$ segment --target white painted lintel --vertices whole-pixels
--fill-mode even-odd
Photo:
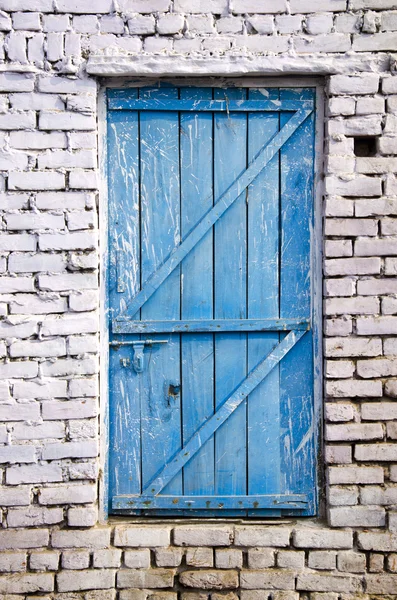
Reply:
[[[240,56],[229,54],[222,57],[149,54],[129,55],[91,55],[88,60],[86,68],[88,74],[92,75],[109,77],[116,76],[190,76],[195,75],[218,76],[269,75],[319,75],[342,74],[365,72],[387,72],[395,61],[394,57],[387,53],[347,53],[343,55],[317,54],[308,55],[254,56]]]

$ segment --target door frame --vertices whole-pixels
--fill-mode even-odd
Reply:
[[[116,517],[108,514],[109,483],[108,478],[109,432],[109,346],[108,297],[107,293],[108,279],[108,188],[107,117],[106,94],[108,88],[134,88],[166,82],[177,86],[218,87],[284,87],[289,88],[312,87],[316,90],[315,125],[314,222],[311,244],[312,286],[311,294],[313,325],[314,357],[314,404],[315,444],[317,460],[317,481],[318,513],[316,517],[296,517],[308,519],[319,519],[325,515],[325,498],[320,494],[325,480],[323,454],[323,363],[322,340],[322,307],[323,291],[322,270],[323,236],[324,158],[324,123],[325,79],[321,77],[225,77],[170,77],[114,78],[103,81],[98,91],[98,132],[99,204],[98,208],[99,224],[99,270],[100,336],[99,404],[99,523],[106,524],[109,518]],[[154,522],[163,521],[160,517],[130,516],[126,515],[121,517],[124,521]],[[234,518],[223,516],[216,520],[219,522]],[[173,517],[179,520],[191,520],[187,517],[184,519]],[[200,517],[201,522],[205,521],[206,517]],[[256,519],[247,519],[250,523]],[[265,517],[256,520],[263,521]]]

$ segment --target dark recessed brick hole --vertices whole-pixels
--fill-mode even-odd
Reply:
[[[357,157],[371,157],[376,155],[376,137],[355,137],[354,140],[354,152]]]

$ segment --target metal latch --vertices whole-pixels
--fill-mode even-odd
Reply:
[[[154,340],[146,339],[148,340],[128,341],[114,341],[110,342],[110,346],[124,346],[129,345],[133,346],[133,355],[132,366],[137,373],[141,373],[144,369],[144,355],[143,351],[145,346],[149,346],[150,347],[156,344],[166,344],[169,340]],[[130,367],[130,360],[127,358],[121,358],[120,361],[121,366],[126,367]]]

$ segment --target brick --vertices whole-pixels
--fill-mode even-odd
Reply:
[[[41,340],[27,341],[16,341],[12,343],[9,348],[10,357],[49,357],[62,356],[66,354],[66,345],[64,339],[54,339],[50,341]]]
[[[372,572],[382,572],[384,569],[384,555],[380,554],[372,554],[372,552],[369,556],[369,571]]]
[[[22,361],[14,361],[0,364],[0,378],[4,379],[21,377],[28,378],[33,378],[37,376],[38,372],[38,367],[36,362]],[[16,414],[18,413],[19,409],[17,409]]]
[[[83,399],[85,400],[55,401],[43,403],[42,414],[44,420],[75,419],[88,418],[96,416],[98,411],[97,404],[95,400]]]
[[[397,375],[397,367],[395,359],[377,359],[379,360],[358,361],[357,366],[357,373],[361,378],[384,377],[390,375]]]
[[[29,171],[31,172],[10,172],[8,179],[8,185],[10,190],[60,190],[65,188],[65,176],[61,173],[56,172],[48,173]]]
[[[199,567],[213,567],[213,548],[196,547],[198,548],[186,548],[186,563],[188,566]]]
[[[0,92],[29,92],[33,91],[34,87],[34,75],[29,73],[30,74],[10,73],[0,73]],[[29,0],[27,0],[25,4],[29,4]],[[15,8],[10,9],[15,11]]]
[[[360,444],[356,445],[355,452],[355,456],[356,460],[360,461],[371,462],[393,462],[397,461],[397,445],[384,443],[382,444]]]
[[[358,488],[355,486],[330,486],[328,493],[328,501],[330,506],[347,506],[354,505],[358,504]]]
[[[325,256],[330,257],[347,257],[352,256],[353,253],[351,240],[325,240]]]
[[[96,94],[97,84],[94,80],[72,79],[66,77],[50,76],[41,76],[38,81],[38,88],[40,92],[49,93],[68,94],[89,93]],[[65,29],[62,26],[62,31]]]
[[[86,590],[93,589],[97,590],[104,589],[113,589],[115,584],[115,570],[109,569],[94,570],[90,570],[74,571],[70,573],[66,570],[59,573],[56,576],[58,591],[62,592]],[[83,532],[87,534],[91,532]]]
[[[326,177],[326,181],[325,188],[327,193],[330,194],[353,197],[363,197],[382,196],[382,189],[381,180],[376,178],[368,177],[364,175],[357,175],[353,178],[348,180],[343,180],[340,178],[333,176]]]
[[[328,444],[325,448],[325,462],[328,464],[347,464],[352,463],[352,448],[348,445],[330,445]]]
[[[39,423],[16,423],[13,427],[12,438],[15,440],[34,440],[64,438],[65,436],[65,424],[56,422],[52,423]]]
[[[121,560],[121,551],[116,549],[106,549],[102,550],[95,550],[93,557],[93,566],[96,568],[109,568],[113,567],[116,568],[120,566]]]
[[[251,13],[264,14],[271,13],[271,14],[287,12],[287,5],[286,0],[282,0],[278,1],[274,0],[232,0],[231,7],[232,12],[239,14]],[[198,12],[211,12],[207,11],[201,10]],[[187,2],[187,0],[178,0],[181,1]]]
[[[255,547],[268,546],[285,547],[289,545],[290,529],[283,527],[284,528],[276,527],[262,527],[258,526],[254,527],[247,527],[237,526],[235,529],[235,540],[234,542],[236,546],[251,546]]]
[[[171,569],[139,569],[135,570],[120,570],[117,575],[117,588],[129,588],[133,587],[140,588],[144,588],[148,587],[153,588],[168,588],[173,586],[175,571]],[[190,571],[185,571],[180,576],[180,581],[182,585],[185,585],[185,579]],[[196,574],[199,579],[203,572],[191,572]]]
[[[229,527],[210,527],[198,526],[185,527],[179,526],[174,529],[174,542],[176,545],[187,546],[227,546],[231,544],[232,536],[232,529]]]
[[[76,232],[74,233],[69,233],[41,234],[39,238],[39,246],[41,250],[82,250],[95,249],[97,244],[97,235],[93,232]]]
[[[27,556],[25,552],[8,552],[0,554],[0,572],[21,572],[26,571],[27,560]]]
[[[382,506],[389,505],[395,505],[397,502],[397,487],[387,487],[383,488],[379,486],[366,486],[361,488],[360,493],[360,500],[361,504],[368,505],[378,505]]]
[[[14,381],[13,388],[13,395],[15,399],[50,399],[56,397],[66,397],[67,393],[67,382],[63,380],[40,380],[38,381]]]
[[[385,383],[385,395],[392,397],[397,397],[397,381],[395,380],[390,380]]]
[[[373,258],[354,258],[332,259],[325,260],[324,271],[326,276],[351,275],[362,275],[379,274],[381,266],[380,258],[375,257]]]
[[[393,294],[397,293],[397,279],[383,279],[367,278],[358,281],[357,288],[357,293],[361,295],[388,294]]]
[[[274,566],[275,562],[275,554],[274,550],[265,548],[249,548],[248,551],[248,565],[250,569],[262,569]]]
[[[378,174],[386,173],[395,171],[397,167],[397,159],[384,157],[358,157],[356,160],[356,171],[361,173]],[[362,206],[366,209],[367,212],[356,211],[357,216],[370,216],[380,214],[391,214],[396,213],[395,205],[396,199],[380,198],[379,199],[363,200],[356,200],[356,209]]]
[[[9,270],[15,273],[31,273],[43,271],[59,272],[64,270],[66,266],[65,260],[63,256],[54,254],[34,253],[35,254],[18,253],[14,253],[10,255],[8,260]]]
[[[325,430],[325,438],[329,441],[347,441],[370,440],[381,440],[385,436],[381,424],[374,424],[350,423],[343,425],[326,425]]]
[[[61,112],[41,111],[39,118],[39,129],[44,130],[91,130],[95,129],[95,119],[93,116],[80,114],[75,112],[69,112],[65,111]]]
[[[98,519],[98,511],[96,507],[86,507],[82,508],[68,508],[67,514],[68,526],[73,527],[93,527],[97,523]]]
[[[376,33],[372,35],[368,35],[364,36],[359,35],[353,36],[353,51],[373,52],[382,51],[395,50],[395,34],[387,32],[385,33]]]
[[[326,383],[326,392],[329,397],[336,398],[361,397],[382,397],[382,383],[379,381],[362,381],[350,379],[340,381],[330,381]],[[361,375],[361,374],[358,370],[358,374]]]
[[[397,275],[397,259],[395,258],[386,258],[385,261],[385,265],[384,269],[385,271],[385,275]]]
[[[336,552],[327,550],[321,551],[310,551],[309,553],[308,564],[309,568],[319,570],[332,570],[336,568]]]
[[[329,84],[329,90],[331,94],[340,95],[358,95],[362,94],[364,95],[377,93],[379,85],[379,75],[366,73],[361,75],[334,75],[330,77]],[[317,5],[316,8],[318,10]]]
[[[38,169],[72,168],[76,167],[85,168],[95,168],[96,164],[96,158],[91,150],[79,150],[72,152],[61,150],[56,150],[52,149],[51,151],[39,156],[38,161]]]
[[[394,594],[397,588],[397,575],[385,574],[381,574],[379,575],[368,575],[366,579],[366,589],[368,593]]]
[[[50,525],[59,523],[63,521],[63,510],[59,508],[53,508],[49,509],[36,506],[31,506],[27,508],[9,508],[7,516],[7,523],[9,527],[34,527],[48,524]]]
[[[382,344],[380,338],[350,338],[336,337],[325,340],[325,356],[330,357],[340,357],[363,356],[380,356],[382,353]]]
[[[98,372],[98,366],[97,357],[88,357],[86,358],[78,358],[74,359],[68,358],[65,359],[59,358],[55,362],[47,361],[42,364],[42,372],[45,377],[60,377],[76,375],[92,375]]]
[[[170,548],[159,548],[155,550],[156,564],[159,567],[175,567],[180,565],[182,560],[183,552],[181,548],[168,547]],[[218,569],[220,567],[217,565]]]
[[[338,378],[336,379],[345,378],[350,378],[354,373],[355,369],[355,365],[353,361],[347,360],[340,360],[336,361],[328,360],[326,362],[326,370],[325,370],[327,378]]]
[[[45,529],[17,530],[0,530],[0,549],[3,550],[24,549],[44,547],[48,545],[49,537],[49,531]]]
[[[38,296],[31,294],[16,294],[10,304],[10,314],[44,314],[65,312],[67,308],[66,298],[45,296]],[[22,373],[19,377],[23,377]]]
[[[298,529],[294,530],[293,535],[294,545],[299,548],[334,549],[340,549],[351,548],[353,544],[353,540],[352,533],[347,531],[336,531],[334,530],[321,528],[321,529],[308,528],[306,529]]]
[[[301,569],[304,568],[305,560],[305,553],[302,551],[293,551],[289,550],[287,551],[279,551],[277,554],[277,566],[281,568]]]
[[[249,571],[241,571],[240,576],[240,584],[242,589],[259,589],[270,590],[274,589],[279,590],[291,590],[295,589],[295,576],[293,571],[289,571],[285,569],[279,570],[271,570]]]
[[[325,314],[330,316],[333,315],[342,315],[349,314],[353,315],[370,314],[376,314],[380,312],[380,306],[379,299],[375,297],[362,297],[358,296],[351,298],[334,298],[326,299],[325,304]],[[373,293],[376,293],[375,289]]]
[[[110,528],[104,529],[98,528],[94,530],[79,531],[73,530],[66,531],[68,530],[53,531],[52,536],[52,546],[55,548],[75,548],[81,547],[94,550],[108,547],[110,543]]]
[[[86,441],[70,442],[47,444],[42,450],[42,456],[43,460],[57,460],[65,458],[83,458],[96,457],[98,453],[97,443],[94,441]]]
[[[387,532],[358,532],[358,547],[363,550],[372,550],[382,552],[390,552],[397,551],[397,535]]]
[[[67,551],[62,553],[62,557],[61,562],[63,569],[87,569],[89,566],[90,558],[90,554],[83,550],[74,550],[72,551]]]
[[[169,546],[170,542],[170,527],[151,527],[129,526],[116,526],[115,531],[114,546],[139,547],[156,547]]]
[[[368,467],[347,466],[343,467],[329,467],[329,484],[360,484],[383,483],[384,479],[383,467]]]
[[[241,569],[243,565],[243,556],[241,550],[233,549],[217,549],[215,552],[215,560],[216,568],[221,569],[232,569],[236,568]]]
[[[314,574],[307,573],[298,575],[297,584],[296,588],[299,590],[311,591],[336,592],[362,592],[362,585],[361,578],[353,576],[345,576],[322,574],[318,573]]]
[[[0,506],[12,506],[10,507],[29,505],[31,502],[31,486],[11,487],[2,486],[0,489]]]
[[[89,333],[96,333],[98,329],[98,324],[97,317],[89,313],[85,315],[81,313],[78,315],[69,314],[56,317],[48,316],[43,320],[42,331],[42,336],[70,335],[80,333],[78,334]]]
[[[62,481],[62,469],[57,465],[38,464],[34,465],[15,466],[7,468],[6,477],[6,482],[10,485],[16,485],[28,483],[41,483]]]
[[[383,508],[375,507],[354,506],[354,507],[329,508],[329,524],[334,527],[381,527],[385,525],[385,511]]]
[[[5,594],[26,594],[40,592],[51,592],[54,588],[54,578],[53,574],[41,573],[40,574],[30,573],[14,575],[5,575],[0,578],[0,593]]]
[[[34,446],[26,446],[11,445],[7,446],[0,446],[0,463],[31,463],[36,462],[36,455]]]
[[[369,98],[367,97],[357,99],[356,110],[356,115],[364,115],[368,114],[379,113],[383,114],[385,110],[385,102],[384,98],[380,97]]]
[[[150,558],[150,550],[146,548],[139,548],[132,551],[124,551],[124,562],[126,567],[134,569],[146,568],[146,569],[150,568],[151,559]],[[157,566],[162,566],[160,565],[156,562]]]

